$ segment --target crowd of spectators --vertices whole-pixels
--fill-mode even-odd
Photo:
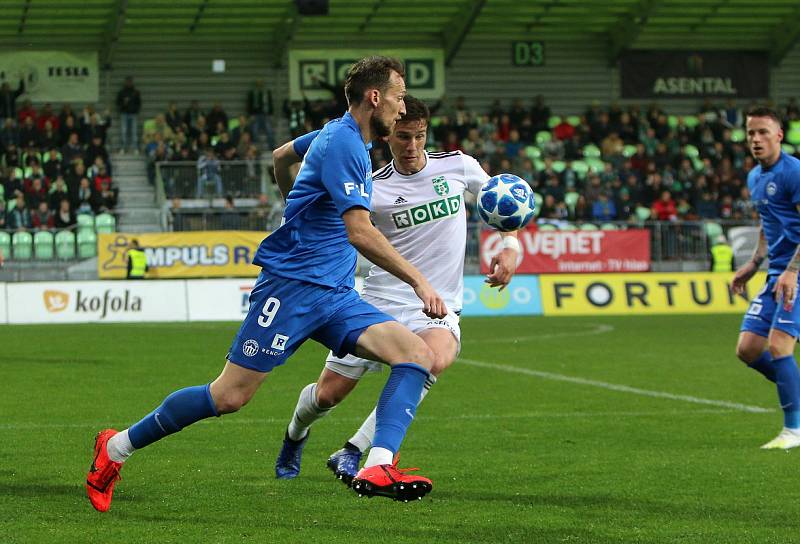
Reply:
[[[112,167],[106,145],[110,116],[109,112],[100,113],[90,104],[77,113],[70,104],[63,104],[58,112],[48,103],[37,109],[26,99],[18,109],[15,100],[24,89],[24,83],[20,82],[19,88],[13,91],[6,82],[0,88],[1,121],[0,138],[0,230],[60,229],[75,226],[77,214],[96,214],[114,209],[117,199],[117,189],[112,180]]]

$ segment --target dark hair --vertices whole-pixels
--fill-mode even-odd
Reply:
[[[406,112],[402,117],[401,121],[411,121],[424,120],[428,122],[430,121],[430,111],[427,105],[423,101],[409,95],[404,96]]]
[[[773,120],[777,123],[780,128],[782,124],[780,117],[775,110],[765,106],[757,106],[747,111],[747,117],[767,117]]]
[[[392,70],[397,72],[401,77],[405,76],[403,65],[399,60],[393,58],[381,56],[370,56],[362,59],[355,63],[348,72],[345,81],[345,93],[349,104],[359,104],[363,99],[364,93],[370,89],[378,89],[382,91],[386,89],[389,83]]]

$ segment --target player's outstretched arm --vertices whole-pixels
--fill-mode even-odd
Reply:
[[[753,255],[750,260],[737,270],[731,284],[733,291],[738,294],[743,294],[747,283],[755,274],[764,260],[767,254],[767,242],[762,227],[759,227],[759,241]]]
[[[503,250],[492,258],[489,268],[490,272],[485,281],[492,287],[500,287],[500,292],[509,284],[515,272],[517,264],[517,260],[521,250],[517,236],[517,232],[503,233]]]
[[[281,146],[273,151],[273,164],[275,177],[279,190],[285,200],[294,183],[289,170],[291,165],[301,161],[301,157],[295,152],[294,145],[294,139]]]
[[[418,269],[401,256],[382,234],[371,223],[368,210],[357,207],[348,210],[342,215],[350,242],[358,251],[372,262],[410,285],[423,303],[425,314],[431,317],[442,318],[447,314],[447,309],[443,300]]]

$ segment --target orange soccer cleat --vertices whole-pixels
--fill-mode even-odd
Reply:
[[[116,481],[120,479],[119,473],[122,463],[112,461],[108,455],[106,447],[108,440],[118,432],[113,429],[107,429],[97,433],[94,449],[94,457],[87,477],[86,484],[87,495],[93,507],[102,513],[109,510]]]
[[[420,476],[406,474],[420,469],[415,468],[397,469],[397,458],[393,464],[376,465],[368,468],[361,469],[353,480],[351,486],[360,496],[365,495],[369,497],[376,496],[382,496],[405,502],[416,499],[420,499],[432,490],[432,483],[430,479]]]

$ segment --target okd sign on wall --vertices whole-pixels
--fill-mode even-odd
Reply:
[[[7,82],[12,89],[16,89],[21,79],[25,82],[25,93],[23,97],[35,102],[63,102],[67,101],[94,102],[98,101],[99,84],[98,61],[97,52],[74,53],[59,51],[9,51],[0,53],[0,81]]]
[[[628,51],[621,56],[620,67],[622,97],[627,98],[669,98],[720,97],[760,98],[769,96],[769,60],[767,54],[762,52],[690,51]]]
[[[330,91],[320,88],[318,81],[324,81],[332,85],[343,85],[346,75],[352,64],[363,57],[376,54],[374,50],[364,49],[295,49],[289,51],[289,91],[291,100],[303,100],[304,96],[310,99],[331,99]],[[423,99],[438,99],[444,94],[445,84],[444,55],[442,49],[416,48],[381,50],[382,55],[398,58],[403,62],[405,70],[405,82],[410,95]]]
[[[634,229],[622,231],[540,231],[535,226],[519,231],[519,239],[522,251],[518,262],[517,273],[586,273],[647,271],[650,267],[650,243],[648,231],[641,229]],[[483,273],[488,273],[488,267],[492,258],[502,250],[502,237],[497,231],[484,231],[481,235],[481,268]]]
[[[169,281],[99,282],[46,282],[7,284],[8,323],[68,323],[91,322],[183,321],[187,320],[185,281]]]

